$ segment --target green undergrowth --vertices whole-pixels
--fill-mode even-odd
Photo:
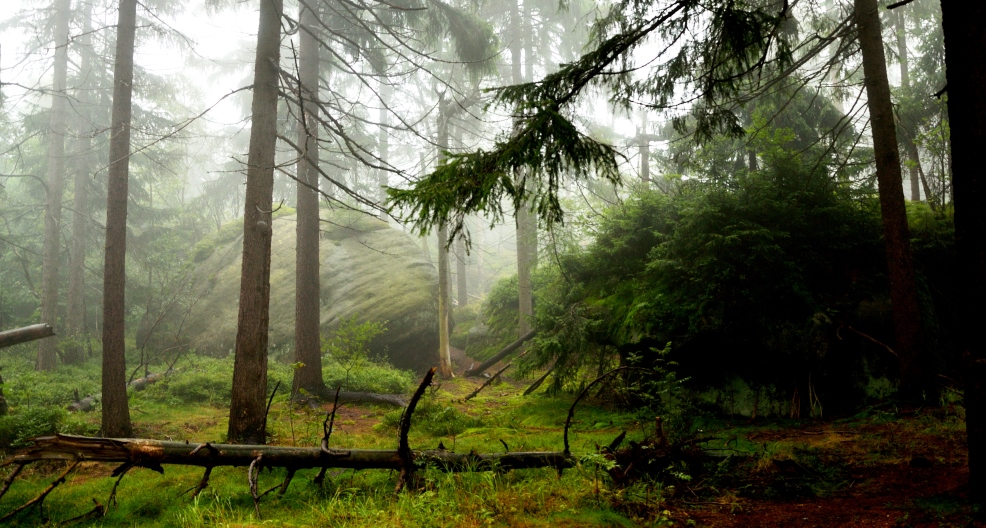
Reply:
[[[638,406],[618,406],[590,397],[576,408],[568,440],[579,465],[559,475],[554,469],[449,474],[427,469],[409,489],[395,496],[396,473],[382,470],[330,470],[321,486],[313,482],[316,471],[299,471],[283,496],[274,491],[263,498],[257,518],[243,468],[216,468],[205,492],[196,499],[188,493],[201,479],[202,469],[167,465],[163,476],[143,468],[132,469],[121,481],[116,498],[105,517],[84,519],[67,525],[92,526],[688,526],[688,502],[725,504],[740,511],[752,501],[778,502],[824,500],[870,485],[877,490],[879,470],[907,467],[922,459],[936,467],[961,463],[954,453],[963,440],[962,409],[951,401],[921,409],[901,410],[890,404],[866,408],[854,416],[831,420],[729,420],[701,414],[688,422],[689,431],[672,430],[674,421],[664,421],[669,439],[695,438],[705,451],[669,462],[653,475],[617,485],[608,472],[615,464],[599,452],[623,431],[628,432],[622,446],[643,445],[655,436],[654,413]],[[426,391],[413,417],[409,440],[413,449],[445,448],[457,452],[562,451],[564,425],[574,397],[570,394],[521,396],[524,384],[507,381],[491,385],[469,402],[463,400],[481,381],[458,378],[437,383]],[[130,395],[135,436],[176,441],[223,442],[227,428],[226,386],[209,380],[223,379],[229,366],[223,360],[190,358],[180,361],[166,381]],[[97,434],[99,412],[72,414],[39,401],[59,401],[51,392],[70,386],[59,369],[42,391],[39,384],[30,397],[17,379],[18,367],[5,369],[5,392],[11,392],[12,414],[0,420],[0,431],[22,431],[10,447],[25,445],[30,435],[57,432]],[[8,526],[58,525],[108,502],[114,482],[111,465],[86,462],[45,500],[43,508],[17,514]],[[283,388],[275,395],[268,419],[270,444],[315,447],[321,441],[328,405],[313,407],[290,402],[285,384],[290,382],[290,366],[272,365],[272,385],[280,379]],[[338,410],[329,444],[335,448],[396,449],[399,409],[346,403]],[[36,496],[65,469],[64,463],[29,466],[0,501],[0,516]],[[932,496],[918,500],[902,499],[894,507],[930,518],[953,518],[963,506],[948,496]],[[283,469],[261,472],[259,491],[276,487],[286,477]],[[83,380],[90,370],[85,367],[67,372]],[[0,468],[0,479],[10,473]]]
[[[648,518],[614,505],[611,496],[600,491],[601,474],[593,456],[586,456],[578,467],[559,473],[552,468],[496,472],[469,472],[454,474],[425,469],[410,490],[394,495],[395,473],[381,470],[331,471],[322,485],[312,483],[316,471],[299,471],[285,495],[270,493],[261,502],[261,518],[256,518],[244,468],[216,468],[206,491],[196,499],[187,493],[200,480],[202,469],[167,465],[163,476],[145,469],[134,469],[123,478],[116,495],[116,503],[103,518],[81,520],[75,525],[134,526],[625,526],[635,526]],[[455,379],[428,390],[412,420],[410,443],[415,450],[442,447],[459,452],[503,452],[506,446],[511,451],[561,451],[562,431],[572,397],[519,396],[522,389],[506,383],[495,384],[469,403],[461,400],[478,382]],[[160,398],[154,391],[175,390],[175,380],[131,395],[131,411],[137,436],[180,441],[223,441],[227,411],[207,398]],[[96,503],[106,505],[115,480],[109,476],[113,466],[86,462],[45,500],[43,509],[19,514],[9,526],[53,525],[88,513]],[[397,446],[396,422],[401,412],[376,406],[345,405],[338,411],[330,444],[334,447],[393,449]],[[590,402],[579,406],[571,431],[572,450],[578,455],[595,453],[598,444],[608,444],[621,430],[630,429],[629,437],[642,441],[646,433],[634,416]],[[327,409],[293,405],[285,395],[275,396],[268,421],[272,444],[316,446],[320,440]],[[66,468],[54,463],[28,468],[0,503],[0,516],[34,497]],[[259,490],[273,488],[285,478],[284,470],[263,471]],[[98,419],[96,412],[72,417],[94,427]]]

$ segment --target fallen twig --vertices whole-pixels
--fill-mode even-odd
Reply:
[[[64,482],[68,474],[76,468],[81,461],[82,460],[77,458],[69,467],[38,496],[0,518],[0,523],[4,522],[20,512],[36,504],[40,505],[49,494],[59,485]]]

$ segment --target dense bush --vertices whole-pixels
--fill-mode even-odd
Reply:
[[[796,154],[780,150],[766,156],[764,170],[738,172],[728,179],[684,181],[667,193],[639,189],[626,200],[606,211],[589,247],[568,247],[535,273],[535,312],[538,335],[527,358],[527,368],[554,366],[554,388],[576,387],[588,376],[634,357],[643,365],[668,343],[681,372],[698,388],[722,387],[739,379],[754,392],[763,390],[790,401],[794,389],[806,396],[809,383],[835,406],[860,401],[871,378],[893,374],[893,361],[882,349],[843,328],[851,326],[894,346],[877,199],[856,185],[831,178],[823,168],[804,166]],[[913,207],[909,213],[917,236],[916,251],[926,298],[926,318],[933,337],[947,338],[933,307],[942,301],[930,292],[943,292],[938,275],[948,266],[950,217]],[[495,330],[508,335],[516,328],[516,282],[502,281],[490,294],[484,314]]]

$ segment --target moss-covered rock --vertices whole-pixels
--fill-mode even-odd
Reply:
[[[323,336],[329,335],[340,322],[356,316],[359,321],[386,321],[387,330],[370,343],[371,354],[387,358],[394,366],[418,370],[429,367],[437,360],[437,272],[414,239],[384,222],[359,212],[323,212],[322,239],[320,243],[321,327]],[[197,299],[186,322],[185,337],[198,352],[221,357],[233,352],[235,342],[242,246],[242,233],[232,238],[224,231],[199,245],[214,248],[197,266],[195,283]],[[279,216],[273,221],[269,346],[271,350],[286,351],[291,349],[294,334],[295,246],[296,215]]]

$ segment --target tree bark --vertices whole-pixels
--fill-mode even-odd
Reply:
[[[319,215],[318,192],[319,178],[318,171],[319,155],[317,141],[319,132],[316,101],[318,97],[319,61],[319,44],[313,33],[318,25],[317,15],[309,7],[307,2],[301,2],[299,17],[301,27],[299,49],[299,116],[300,120],[297,127],[298,145],[304,147],[298,162],[296,249],[295,360],[297,365],[294,371],[292,394],[296,398],[302,389],[311,394],[320,394],[324,387],[320,334]]]
[[[126,388],[125,326],[126,236],[130,147],[130,130],[132,111],[133,62],[136,24],[137,0],[120,0],[118,18],[108,178],[107,210],[104,269],[102,388],[102,433],[107,436],[130,437],[132,432]]]
[[[954,216],[957,256],[957,284],[961,284],[957,306],[964,306],[958,312],[957,339],[965,367],[965,386],[964,397],[969,454],[970,489],[973,500],[981,504],[986,503],[986,347],[977,332],[985,312],[983,300],[986,295],[986,208],[986,178],[981,169],[981,150],[986,141],[986,101],[980,92],[986,84],[986,63],[979,52],[986,48],[986,3],[955,0],[943,0],[941,4],[943,23],[952,163],[953,170]]]
[[[870,116],[887,259],[887,264],[896,340],[895,348],[899,354],[900,376],[899,394],[906,399],[916,399],[935,389],[931,378],[933,370],[924,346],[921,317],[917,294],[902,185],[901,166],[896,131],[879,18],[877,0],[855,0],[855,14],[862,57],[868,105]]]
[[[58,289],[58,272],[65,165],[65,151],[67,92],[66,94],[68,31],[70,12],[70,0],[57,0],[55,4],[54,55],[52,97],[50,113],[47,178],[45,199],[44,232],[42,267],[41,319],[57,327]],[[39,344],[36,366],[37,371],[53,371],[57,364],[57,340],[42,340]]]
[[[248,160],[246,193],[244,211],[244,231],[239,308],[233,378],[233,387],[227,438],[231,443],[266,444],[265,420],[267,381],[267,355],[269,316],[273,173],[275,164],[275,150],[277,130],[277,103],[279,84],[280,30],[283,0],[261,0],[256,56],[252,108],[252,122]]]
[[[79,84],[76,94],[78,115],[74,151],[73,219],[69,263],[67,301],[65,325],[68,337],[80,337],[85,330],[86,313],[84,298],[84,279],[86,242],[89,220],[89,180],[92,144],[91,108],[92,102],[90,78],[92,70],[92,2],[86,2],[83,9],[83,32],[78,38],[80,55]],[[84,359],[83,349],[80,343],[76,347],[67,347],[63,353],[66,363],[81,363]]]

